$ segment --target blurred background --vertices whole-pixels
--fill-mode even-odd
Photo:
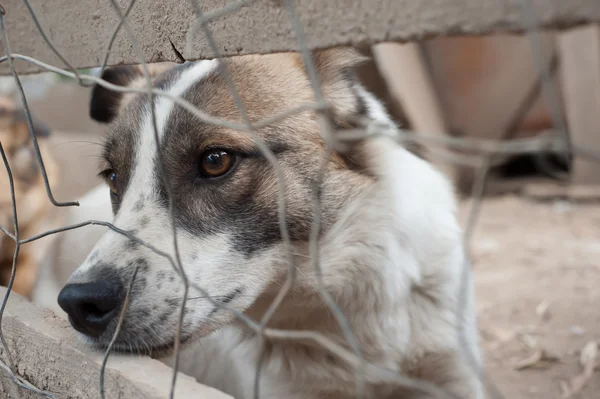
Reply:
[[[495,35],[491,36],[456,38],[443,37],[407,45],[387,44],[361,49],[373,59],[360,69],[359,75],[364,84],[384,100],[390,113],[403,128],[433,134],[505,140],[530,137],[546,133],[556,128],[547,103],[543,97],[539,71],[532,54],[530,41],[522,36]],[[102,142],[103,128],[88,117],[89,88],[79,87],[72,79],[62,78],[50,73],[22,77],[32,113],[52,131],[53,152],[62,163],[66,156],[75,167],[69,168],[56,190],[69,197],[83,195],[94,182],[87,177],[94,168],[94,161],[98,148],[92,144]],[[499,161],[493,171],[488,193],[520,191],[525,183],[557,178],[535,164],[533,157],[520,156]],[[554,86],[560,102],[560,67],[553,36],[548,34],[543,37],[549,68],[555,81]],[[0,94],[19,102],[12,77],[0,77]],[[463,193],[467,194],[471,187],[470,172],[463,170],[452,176]],[[546,158],[556,172],[569,172],[570,163],[549,154]],[[83,71],[97,74],[97,68]],[[69,158],[74,153],[79,154],[77,159]],[[403,57],[401,65],[397,63],[398,57]]]

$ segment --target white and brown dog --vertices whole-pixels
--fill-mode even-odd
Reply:
[[[466,308],[457,316],[465,256],[451,186],[439,172],[388,137],[364,140],[331,155],[321,187],[322,227],[319,237],[319,255],[324,287],[347,318],[365,360],[376,367],[436,384],[456,398],[483,398],[483,388],[463,352],[467,349],[479,365],[473,294],[470,278],[466,285]],[[163,156],[166,176],[173,192],[174,216],[182,265],[190,281],[205,288],[214,299],[259,321],[283,285],[288,271],[288,255],[280,233],[278,214],[278,186],[275,171],[247,133],[205,123],[164,96],[155,98],[156,122],[160,144],[156,146],[148,95],[119,94],[96,86],[92,96],[91,117],[109,123],[110,133],[105,145],[102,173],[110,189],[115,225],[173,256],[172,222],[169,216],[168,191],[159,175],[158,150]],[[172,352],[183,291],[181,279],[166,258],[116,232],[107,231],[59,295],[59,304],[68,314],[73,327],[95,344],[104,348],[111,340],[133,271],[138,270],[125,320],[115,345],[118,350],[159,355]],[[260,384],[261,398],[347,398],[356,396],[356,375],[352,367],[313,342],[270,339],[264,344],[231,315],[192,289],[185,310],[181,343],[201,342],[206,351],[194,372],[200,380],[241,398],[252,397],[257,360],[265,348]],[[322,300],[307,247],[313,218],[312,193],[326,149],[314,112],[305,111],[256,131],[275,155],[285,178],[286,217],[298,279],[268,325],[274,329],[315,331],[344,346],[346,341],[330,309]],[[301,56],[295,53],[234,57],[226,63],[251,121],[257,121],[315,99]],[[336,127],[349,127],[357,116],[388,125],[387,135],[398,133],[380,103],[354,80],[350,72],[363,58],[349,48],[317,51],[313,57]],[[176,66],[153,74],[153,86],[190,102],[208,114],[242,123],[219,60],[206,60]],[[366,398],[427,398],[421,391],[398,388],[375,373],[365,375]],[[117,84],[144,87],[140,67],[119,67],[107,70],[103,78]],[[462,333],[468,349],[460,345]]]

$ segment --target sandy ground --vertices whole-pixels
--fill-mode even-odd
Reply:
[[[510,196],[485,200],[472,243],[472,250],[481,336],[490,379],[506,398],[551,399],[562,397],[564,386],[583,371],[578,363],[581,350],[587,342],[600,340],[600,203],[535,202]],[[67,133],[56,133],[52,139],[54,148],[64,166],[64,183],[56,188],[57,198],[66,200],[81,195],[100,182],[93,177],[99,149],[100,136],[96,134],[78,135]],[[582,393],[574,398],[600,398],[600,373],[595,373],[588,382]],[[556,360],[536,362],[531,368],[518,369],[518,364],[535,355],[543,350],[545,356]],[[462,207],[463,215],[470,204],[466,203]]]
[[[563,397],[563,385],[583,371],[578,363],[581,350],[589,341],[600,341],[600,203],[577,204],[560,201],[545,203],[534,202],[516,197],[505,197],[497,199],[488,199],[484,203],[472,244],[480,330],[490,378],[506,398],[532,398],[549,399]],[[600,373],[595,373],[585,388],[577,398],[600,398]],[[516,366],[542,352],[547,353],[544,357],[555,360],[532,363],[533,368],[520,369]],[[464,204],[465,211],[469,204]]]

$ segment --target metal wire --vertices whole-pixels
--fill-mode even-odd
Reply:
[[[11,354],[2,329],[2,323],[4,319],[4,314],[12,286],[13,285],[16,273],[16,266],[20,250],[19,238],[20,234],[17,211],[15,194],[14,179],[7,157],[1,142],[0,143],[0,153],[8,176],[9,182],[11,199],[13,216],[14,236],[16,244],[14,252],[11,270],[11,274],[5,295],[0,308],[0,339],[7,356],[10,369],[14,372],[15,369]],[[0,21],[2,21],[2,17],[0,14]]]
[[[139,269],[139,265],[137,265],[132,273],[124,301],[123,306],[120,313],[117,325],[115,332],[105,352],[102,362],[101,366],[100,379],[100,395],[102,399],[106,398],[105,397],[105,375],[106,365],[115,343],[121,330],[122,325],[130,302],[130,297],[137,274]]]
[[[175,352],[169,398],[174,397],[179,365],[180,345],[185,307],[191,288],[217,308],[227,311],[262,340],[275,339],[285,341],[305,340],[320,346],[355,371],[357,398],[363,395],[365,378],[373,378],[393,386],[414,389],[439,397],[451,397],[440,386],[370,364],[362,355],[360,346],[343,312],[324,286],[319,256],[319,234],[321,230],[321,206],[320,189],[329,159],[338,142],[350,142],[374,138],[387,130],[369,120],[357,120],[359,127],[337,138],[329,117],[328,108],[306,39],[293,0],[286,0],[285,5],[316,100],[258,121],[250,120],[225,60],[209,26],[214,19],[237,11],[250,4],[252,0],[232,2],[218,10],[204,13],[197,0],[190,0],[197,18],[188,33],[185,52],[191,55],[195,38],[200,27],[216,59],[220,59],[220,65],[235,104],[241,114],[242,124],[209,115],[183,99],[152,87],[152,81],[140,43],[127,18],[137,0],[131,0],[124,13],[115,0],[109,0],[119,20],[109,42],[101,66],[101,72],[107,67],[113,44],[121,28],[125,30],[144,73],[145,87],[136,89],[117,86],[98,77],[80,73],[53,45],[28,0],[24,1],[38,30],[45,42],[69,70],[47,64],[29,56],[11,53],[5,26],[5,10],[0,6],[0,27],[6,55],[0,58],[0,63],[7,62],[21,95],[29,129],[49,200],[56,206],[79,205],[75,202],[57,202],[53,196],[35,134],[25,94],[14,65],[14,60],[22,60],[59,75],[72,78],[85,87],[96,84],[114,91],[146,94],[150,100],[154,135],[157,151],[159,174],[166,188],[172,227],[174,257],[110,223],[92,220],[51,230],[28,238],[20,237],[13,175],[1,142],[0,152],[9,179],[14,232],[0,225],[0,231],[16,243],[8,289],[0,308],[0,339],[6,359],[0,359],[0,366],[20,388],[42,396],[54,398],[55,394],[37,388],[18,374],[2,329],[2,320],[14,280],[21,246],[55,234],[92,225],[104,226],[147,248],[166,259],[180,277],[184,290],[175,335]],[[212,296],[204,288],[187,278],[180,256],[173,212],[172,188],[165,171],[156,123],[155,98],[165,97],[206,123],[227,127],[247,134],[257,145],[274,170],[278,192],[277,203],[280,232],[287,251],[288,269],[286,281],[260,321],[255,321]],[[313,190],[312,203],[313,218],[309,242],[309,255],[318,284],[319,293],[337,322],[346,342],[342,345],[317,332],[302,330],[296,331],[267,328],[268,323],[292,288],[297,274],[286,218],[285,187],[284,174],[275,155],[257,135],[256,130],[304,111],[314,111],[328,149],[322,160]],[[449,137],[403,130],[394,138],[400,142],[425,144],[452,163],[469,165],[476,168],[477,174],[472,195],[475,200],[469,213],[464,234],[464,244],[467,249],[472,241],[482,203],[489,170],[504,158],[520,154],[540,154],[547,151],[581,157],[600,163],[600,149],[581,148],[570,140],[556,91],[553,87],[549,64],[540,52],[541,46],[535,35],[539,32],[531,0],[523,0],[523,19],[530,33],[532,53],[540,72],[540,78],[557,130],[531,138],[505,141]],[[116,330],[103,358],[99,380],[100,397],[104,398],[106,365],[125,318],[132,288],[138,271],[137,266],[130,280]],[[458,330],[457,335],[469,364],[494,398],[503,398],[501,391],[477,364],[469,350],[463,330]],[[468,286],[470,275],[470,264],[468,256],[463,266],[456,315],[458,320],[462,320],[468,299]],[[254,398],[259,398],[260,372],[265,359],[263,351],[259,357],[255,375]]]
[[[294,283],[296,276],[296,270],[293,258],[291,241],[288,229],[286,217],[285,196],[285,177],[281,168],[275,155],[254,131],[252,124],[245,110],[243,103],[230,73],[226,60],[222,59],[219,49],[208,25],[208,21],[204,16],[199,4],[196,0],[192,0],[192,5],[196,14],[197,20],[197,25],[201,26],[213,54],[216,58],[221,60],[222,71],[235,104],[248,131],[252,133],[251,137],[262,153],[274,169],[276,176],[278,192],[278,216],[281,236],[285,246],[288,257],[288,271],[286,281],[276,297],[265,313],[260,323],[261,329],[260,334],[263,334],[266,325],[291,289]],[[263,362],[265,345],[257,363],[257,367],[254,390],[255,395],[259,395],[259,381]],[[194,31],[189,37],[188,43],[192,43],[194,36]],[[176,366],[178,361],[178,354],[176,354]],[[240,1],[239,6],[244,5]],[[177,371],[177,367],[175,367],[175,374]]]
[[[189,288],[190,284],[182,264],[179,251],[174,213],[173,195],[172,188],[164,169],[164,162],[157,127],[155,105],[155,97],[152,91],[152,82],[145,58],[144,54],[137,38],[124,15],[115,0],[111,0],[111,4],[119,17],[121,23],[124,27],[131,42],[142,67],[146,85],[146,89],[150,102],[151,116],[154,138],[157,150],[157,158],[158,174],[164,185],[167,196],[169,221],[171,221],[173,237],[173,245],[177,267],[176,271],[178,271],[183,283],[183,298],[180,310],[179,320],[177,324],[174,349],[175,351],[175,362],[169,397],[173,399],[178,372],[178,365],[180,354],[179,348],[185,308],[188,298]],[[117,339],[118,329],[113,337],[113,341]],[[106,371],[103,368],[101,375]]]

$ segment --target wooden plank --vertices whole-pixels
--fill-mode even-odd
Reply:
[[[311,48],[353,44],[370,44],[386,41],[408,41],[441,34],[478,34],[496,31],[521,32],[524,26],[523,0],[326,0],[295,0],[295,7],[306,32],[307,45]],[[102,61],[110,36],[119,21],[108,0],[30,0],[41,24],[58,50],[77,68],[98,66]],[[296,36],[283,0],[255,0],[234,13],[220,17],[209,24],[222,53],[228,56],[240,54],[261,53],[297,49]],[[129,20],[138,37],[146,62],[176,61],[170,41],[181,51],[185,48],[186,34],[194,22],[194,13],[190,2],[182,1],[145,0],[137,2],[130,13]],[[8,35],[14,52],[35,57],[45,62],[62,67],[62,62],[51,51],[38,32],[23,0],[7,0],[3,2]],[[600,2],[596,0],[530,0],[541,27],[564,27],[600,21]],[[135,63],[139,61],[124,31],[119,34],[114,46],[110,63]],[[213,54],[204,35],[198,33],[191,54],[183,54],[190,59],[211,58]],[[199,2],[206,13],[218,10],[234,0],[208,0]],[[19,71],[34,71],[38,69],[19,62]],[[7,74],[7,67],[2,64],[0,73]],[[123,7],[130,1],[120,0]]]
[[[590,26],[573,30],[560,35],[558,43],[561,58],[562,72],[562,85],[569,131],[573,143],[586,149],[600,149],[600,26]],[[600,164],[576,157],[573,164],[572,179],[573,184],[600,184]]]

